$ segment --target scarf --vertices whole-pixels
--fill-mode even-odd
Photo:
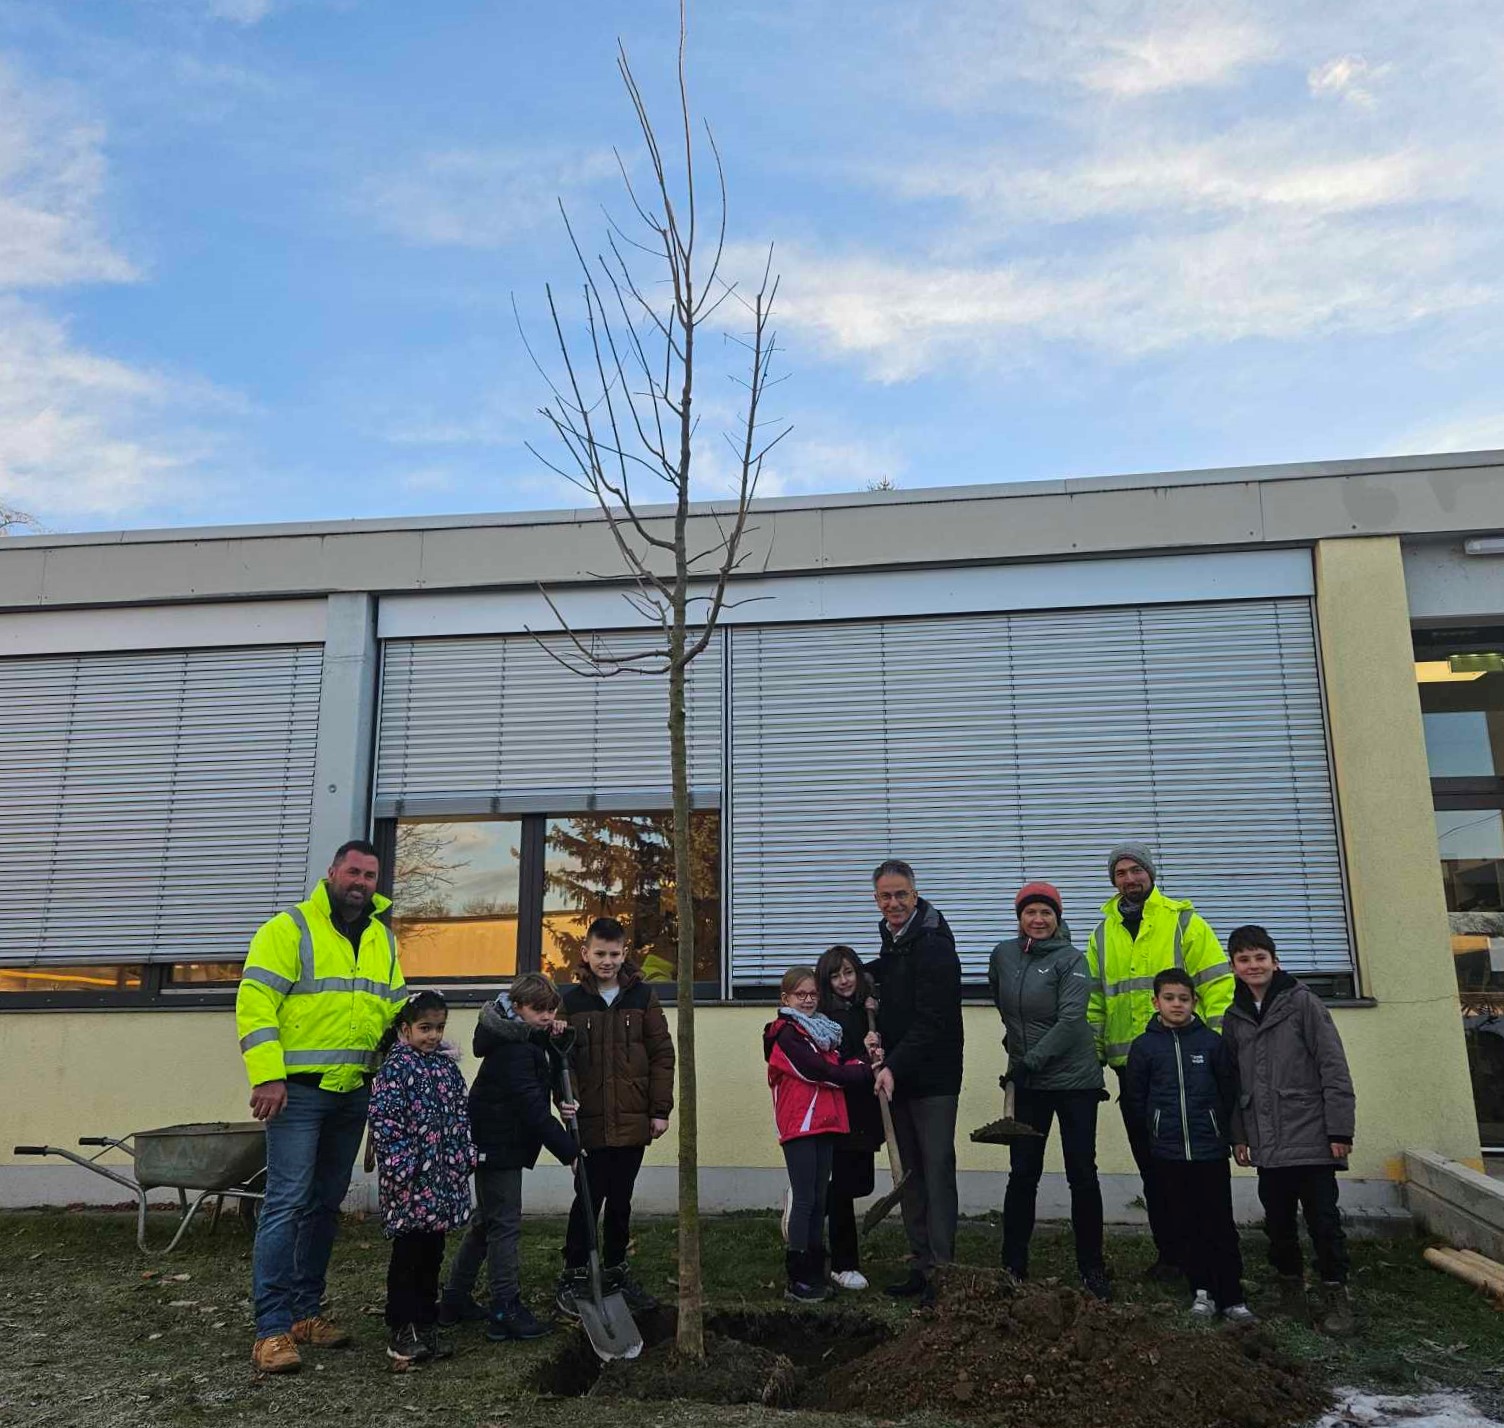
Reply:
[[[797,1024],[821,1051],[830,1051],[839,1047],[842,1039],[842,1030],[838,1023],[821,1013],[808,1014],[791,1007],[779,1007],[778,1015],[789,1019]]]

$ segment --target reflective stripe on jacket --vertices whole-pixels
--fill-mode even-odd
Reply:
[[[321,1088],[332,1091],[351,1091],[378,1068],[377,1045],[406,994],[394,934],[374,915],[390,907],[390,900],[377,894],[357,952],[332,923],[326,886],[321,881],[307,899],[263,924],[253,937],[237,993],[235,1022],[251,1086],[283,1079],[289,1074],[321,1073]]]
[[[1104,919],[1092,933],[1087,946],[1088,971],[1092,982],[1087,1012],[1101,1062],[1123,1067],[1134,1039],[1141,1034],[1154,1013],[1152,988],[1155,974],[1171,967],[1181,967],[1190,975],[1196,991],[1196,1012],[1209,1027],[1219,1032],[1235,986],[1232,969],[1214,932],[1188,900],[1168,898],[1155,886],[1146,901],[1137,939],[1130,936],[1114,898],[1103,905]],[[1105,962],[1099,951],[1106,944]]]

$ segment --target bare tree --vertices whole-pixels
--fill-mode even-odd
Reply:
[[[704,1355],[694,1022],[695,926],[685,701],[687,668],[707,647],[730,600],[727,588],[742,562],[750,508],[766,456],[788,428],[769,433],[763,412],[776,343],[770,323],[777,287],[770,248],[755,292],[744,292],[724,274],[727,190],[720,155],[707,124],[698,144],[686,79],[686,23],[681,0],[677,76],[678,110],[670,149],[661,145],[623,47],[618,44],[618,66],[644,146],[650,178],[639,183],[618,153],[618,164],[638,229],[635,235],[608,219],[605,250],[588,257],[565,213],[565,226],[581,272],[582,325],[572,337],[550,286],[546,298],[559,361],[556,377],[537,363],[553,398],[541,411],[560,448],[552,458],[534,449],[546,466],[584,490],[602,511],[625,570],[624,598],[654,633],[646,645],[618,648],[570,629],[548,590],[542,591],[567,638],[538,641],[566,666],[585,677],[667,676],[677,947],[679,1282],[678,1349],[697,1359]],[[741,331],[724,333],[737,362],[741,409],[734,430],[725,434],[732,456],[731,498],[711,508],[709,522],[691,521],[690,502],[697,433],[695,390],[706,326],[734,318]],[[702,214],[695,162],[702,149],[708,152],[716,200],[710,219]],[[667,515],[649,511],[643,492],[663,483],[671,510]]]
[[[27,513],[0,500],[0,536],[17,534],[28,528],[35,531],[40,529],[40,525],[34,517]]]

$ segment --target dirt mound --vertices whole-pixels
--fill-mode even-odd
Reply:
[[[1282,1357],[1261,1333],[1165,1326],[1164,1317],[1137,1306],[1106,1305],[1064,1287],[1015,1283],[997,1272],[956,1268],[944,1277],[935,1311],[917,1316],[892,1339],[827,1374],[811,1407],[859,1412],[890,1419],[921,1409],[982,1418],[1013,1428],[1159,1428],[1277,1428],[1313,1417],[1327,1405],[1327,1394],[1305,1381],[1298,1366]]]

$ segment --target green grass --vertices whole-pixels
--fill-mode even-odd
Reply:
[[[455,1359],[411,1375],[387,1373],[380,1313],[387,1249],[376,1223],[351,1221],[337,1246],[332,1285],[338,1317],[359,1336],[354,1350],[313,1355],[301,1376],[260,1380],[250,1373],[250,1241],[237,1224],[191,1233],[187,1248],[172,1256],[139,1256],[128,1217],[101,1213],[15,1213],[0,1215],[0,1321],[9,1351],[0,1356],[0,1425],[194,1425],[274,1422],[292,1428],[350,1424],[363,1428],[579,1425],[677,1428],[706,1421],[707,1409],[691,1404],[615,1405],[540,1399],[529,1386],[540,1362],[557,1350],[559,1335],[527,1346],[486,1344],[474,1326],[458,1333]],[[1282,1347],[1307,1360],[1328,1383],[1401,1391],[1438,1387],[1469,1391],[1496,1408],[1504,1403],[1504,1317],[1464,1286],[1424,1264],[1419,1240],[1405,1238],[1354,1243],[1354,1288],[1361,1333],[1337,1344],[1282,1320],[1270,1324]],[[739,1215],[706,1221],[705,1268],[713,1309],[773,1307],[781,1303],[781,1249],[773,1216]],[[524,1282],[535,1308],[544,1308],[557,1270],[560,1220],[529,1220],[523,1236]],[[1179,1301],[1137,1281],[1151,1247],[1139,1236],[1113,1236],[1108,1245],[1121,1294],[1179,1312]],[[674,1241],[672,1221],[640,1220],[635,1268],[648,1287],[667,1293]],[[718,1428],[774,1423],[799,1428],[865,1421],[746,1408],[713,1410]],[[885,1225],[869,1242],[866,1269],[876,1286],[902,1273],[903,1240],[895,1225]],[[1036,1239],[1034,1275],[1069,1274],[1069,1236],[1043,1229]],[[963,1224],[958,1253],[967,1262],[994,1263],[997,1231],[984,1221]],[[1254,1307],[1269,1291],[1260,1235],[1244,1236]],[[843,1302],[898,1321],[905,1310],[875,1291]]]

